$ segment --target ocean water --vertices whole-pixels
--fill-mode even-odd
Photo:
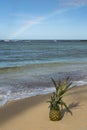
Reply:
[[[52,76],[56,80],[59,78],[64,78],[68,76],[70,76],[71,80],[73,83],[73,85],[77,85],[77,86],[85,84],[87,84],[87,41],[68,41],[48,40],[33,40],[29,41],[0,41],[0,105],[4,105],[7,101],[11,100],[15,100],[33,96],[43,94],[49,93],[54,91],[54,88],[51,79]]]

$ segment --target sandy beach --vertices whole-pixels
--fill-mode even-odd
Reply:
[[[0,107],[0,130],[59,130],[87,130],[87,86],[80,86],[82,87],[77,87],[73,88],[69,91],[67,96],[64,99],[69,106],[69,107],[72,111],[73,115],[72,116],[64,110],[63,113],[63,117],[61,121],[58,121],[54,122],[49,120],[49,107],[48,109],[49,104],[46,101],[50,98],[50,94],[46,95],[42,95],[29,98],[26,99],[9,102],[5,105],[2,107]]]

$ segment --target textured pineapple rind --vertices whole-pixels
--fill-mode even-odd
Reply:
[[[58,110],[50,110],[49,115],[50,120],[55,121],[56,121],[60,120],[62,116],[61,117],[61,112]]]

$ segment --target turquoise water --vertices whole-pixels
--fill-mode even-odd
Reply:
[[[18,41],[0,42],[0,98],[1,104],[3,104],[7,101],[9,100],[13,100],[32,96],[39,94],[52,92],[54,89],[51,83],[51,77],[54,77],[56,80],[59,77],[64,78],[62,77],[70,76],[74,84],[82,85],[87,83],[87,41],[59,41],[50,40],[46,41]]]

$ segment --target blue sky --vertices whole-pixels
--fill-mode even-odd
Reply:
[[[0,39],[87,39],[87,0],[2,0],[0,2]]]

